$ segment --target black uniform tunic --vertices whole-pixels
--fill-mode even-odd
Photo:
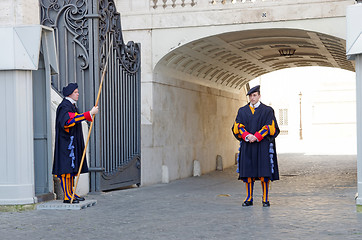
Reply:
[[[275,142],[275,138],[280,132],[274,115],[274,111],[272,108],[261,103],[253,112],[248,104],[238,110],[238,113],[232,130],[235,137],[242,142],[240,143],[239,162],[239,179],[244,179],[249,177],[258,179],[261,177],[267,177],[271,180],[279,180],[279,175]],[[248,142],[245,138],[249,133],[256,135],[259,140],[258,142]]]
[[[79,114],[77,108],[68,100],[64,98],[62,102],[58,106],[56,114],[55,141],[54,160],[53,165],[53,169],[52,173],[59,176],[62,174],[71,174],[76,175],[78,172],[84,148],[84,142],[81,123],[82,120],[91,120],[89,112],[83,114]],[[87,162],[85,157],[82,168],[81,173],[85,173],[88,172]]]

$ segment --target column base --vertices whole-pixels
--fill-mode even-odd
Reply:
[[[21,184],[17,185],[0,185],[0,205],[20,205],[33,204],[37,202],[37,199],[34,194],[34,185],[30,184]]]

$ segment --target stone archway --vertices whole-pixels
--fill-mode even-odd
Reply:
[[[281,69],[295,67],[314,66],[333,67],[347,70],[354,71],[354,64],[345,58],[345,40],[337,37],[317,32],[299,29],[281,28],[275,29],[259,29],[225,33],[196,40],[181,46],[164,56],[156,65],[155,71],[166,73],[173,75],[177,74],[182,79],[208,86],[229,91],[238,91],[249,81],[261,75]]]
[[[147,132],[152,131],[153,136],[152,141],[147,141],[146,152],[150,151],[154,165],[150,166],[151,172],[157,172],[162,176],[162,166],[167,166],[170,180],[191,176],[193,160],[200,160],[203,173],[215,170],[216,156],[221,155],[224,160],[224,166],[228,167],[235,163],[234,154],[237,150],[237,144],[230,133],[230,128],[234,120],[237,109],[247,102],[245,94],[248,87],[247,83],[251,80],[266,73],[285,68],[309,66],[324,66],[344,69],[354,71],[354,64],[345,59],[345,40],[338,37],[317,32],[299,29],[279,28],[271,29],[267,28],[224,33],[199,39],[177,47],[163,57],[155,66],[153,77],[153,101],[152,122],[147,128]],[[293,51],[292,55],[281,55],[280,51]]]

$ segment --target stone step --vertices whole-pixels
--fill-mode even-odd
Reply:
[[[78,203],[70,204],[63,203],[63,201],[61,200],[55,200],[53,201],[45,202],[37,205],[36,209],[39,210],[79,210],[84,209],[88,207],[94,206],[97,202],[96,200],[88,200],[82,201]]]

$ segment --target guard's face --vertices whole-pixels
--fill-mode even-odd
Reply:
[[[75,89],[71,95],[68,96],[75,101],[78,101],[79,95],[79,90],[77,89]]]
[[[255,92],[249,95],[249,99],[250,103],[254,105],[255,104],[259,101],[261,95],[257,92]]]

